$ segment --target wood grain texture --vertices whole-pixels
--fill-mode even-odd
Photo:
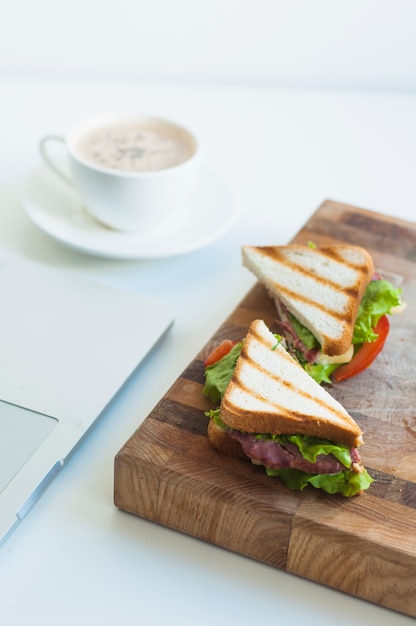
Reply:
[[[228,458],[215,452],[206,440],[207,419],[203,412],[212,406],[201,394],[204,381],[203,359],[222,338],[241,339],[253,318],[261,318],[273,329],[275,306],[261,285],[256,284],[234,310],[118,453],[115,460],[114,501],[120,509],[303,577],[409,615],[416,617],[416,349],[416,224],[327,200],[310,218],[292,241],[299,243],[349,242],[366,247],[373,257],[376,267],[401,286],[408,306],[404,313],[391,319],[391,329],[385,348],[371,368],[358,377],[328,388],[329,392],[343,404],[363,429],[365,442],[361,456],[375,482],[365,494],[349,499],[324,494],[309,487],[302,493],[288,491],[277,479],[269,478],[262,469],[242,460]]]

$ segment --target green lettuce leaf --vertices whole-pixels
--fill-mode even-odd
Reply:
[[[308,349],[312,349],[321,347],[317,339],[310,330],[305,327],[296,317],[289,313],[289,317],[295,331],[299,338],[304,344]]]
[[[242,346],[242,342],[239,342],[232,347],[231,351],[214,364],[210,365],[205,368],[205,384],[202,393],[210,398],[214,403],[219,402],[224,394],[235,368],[236,362],[241,352]]]
[[[287,440],[296,445],[305,459],[311,462],[316,462],[317,456],[322,454],[325,455],[331,454],[339,460],[346,468],[350,468],[351,464],[351,457],[349,448],[339,445],[335,445],[333,442],[315,437],[300,435],[286,435]]]
[[[352,496],[369,487],[373,480],[365,469],[359,473],[348,470],[342,471],[336,474],[319,474],[315,475],[306,473],[299,470],[287,469],[283,469],[275,470],[266,468],[267,475],[278,477],[291,490],[302,490],[309,484],[330,494],[334,494],[339,493],[346,497]]]
[[[311,364],[306,361],[300,363],[305,370],[318,384],[324,383],[332,383],[331,375],[336,368],[339,367],[339,364],[327,364],[315,363]]]
[[[377,337],[373,330],[382,316],[386,314],[390,314],[392,309],[401,304],[401,289],[396,288],[387,280],[372,280],[368,285],[360,305],[354,329],[353,344],[358,344],[369,341],[374,341]]]

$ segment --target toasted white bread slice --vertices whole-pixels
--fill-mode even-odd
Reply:
[[[323,438],[348,447],[358,447],[362,442],[362,431],[350,415],[326,390],[313,380],[297,362],[291,357],[262,320],[254,320],[251,324],[238,359],[234,373],[222,399],[220,407],[220,418],[226,426],[238,430],[251,433],[284,434],[300,434]]]
[[[354,326],[361,300],[367,286],[374,274],[374,265],[371,257],[365,249],[357,246],[342,244],[314,247],[297,245],[256,247],[252,246],[242,246],[243,264],[255,274],[259,280],[267,289],[272,297],[282,302],[287,308],[318,340],[325,355],[333,356],[345,354],[351,347]]]

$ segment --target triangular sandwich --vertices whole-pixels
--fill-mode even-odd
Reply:
[[[341,380],[357,373],[368,367],[381,350],[388,333],[389,325],[386,316],[401,304],[400,291],[389,282],[376,275],[372,258],[364,248],[355,245],[337,244],[318,247],[295,245],[283,246],[242,246],[243,264],[252,271],[266,288],[276,304],[278,330],[285,337],[288,348],[302,364],[307,364],[311,375],[319,382],[335,380]],[[349,364],[364,343],[373,343],[367,355],[362,353],[359,361],[340,369],[340,365]],[[315,369],[308,366],[317,364]]]
[[[255,320],[251,324],[248,332],[242,344],[237,344],[232,353],[217,363],[206,368],[206,381],[205,392],[213,397],[212,382],[222,369],[231,368],[229,381],[222,395],[219,408],[209,413],[208,440],[215,449],[229,455],[246,457],[256,464],[263,465],[269,474],[279,477],[292,489],[303,489],[308,483],[331,493],[341,493],[347,496],[353,495],[367,488],[372,480],[362,465],[357,449],[363,442],[361,429],[344,408],[326,390],[313,380],[285,349],[278,336],[274,335],[262,320]]]

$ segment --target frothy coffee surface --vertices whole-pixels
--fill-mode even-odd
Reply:
[[[77,151],[83,158],[97,165],[111,169],[126,172],[141,172],[162,170],[176,166],[188,160],[194,154],[194,145],[187,133],[179,128],[152,121],[145,121],[141,122],[123,123],[105,126],[92,130],[84,135],[78,142]]]

